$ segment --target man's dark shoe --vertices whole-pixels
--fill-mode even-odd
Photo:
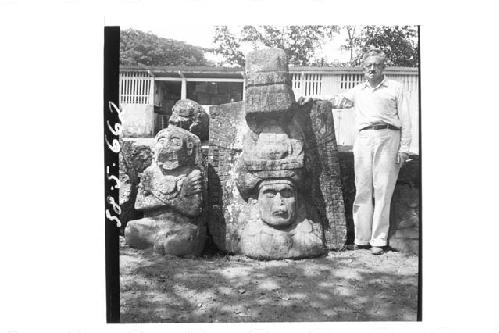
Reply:
[[[374,255],[380,255],[384,253],[384,249],[385,248],[381,247],[372,246],[371,249],[371,253]]]
[[[366,250],[370,249],[370,245],[354,245],[354,248],[352,249],[357,250]]]
[[[371,247],[368,245],[361,245],[349,244],[344,246],[344,250],[346,250],[350,251],[363,249],[367,250]]]

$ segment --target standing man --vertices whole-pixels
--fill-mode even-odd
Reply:
[[[385,68],[385,55],[381,50],[371,49],[363,56],[363,65],[366,81],[356,86],[340,96],[336,96],[332,101],[334,108],[346,108],[353,107],[355,112],[357,134],[353,150],[354,156],[355,182],[356,192],[353,207],[353,217],[355,229],[355,248],[371,248],[372,254],[377,255],[382,254],[388,243],[390,204],[400,168],[408,158],[409,147],[411,139],[409,110],[402,85],[398,82],[385,78],[383,72]]]

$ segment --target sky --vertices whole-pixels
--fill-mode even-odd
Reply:
[[[192,24],[184,26],[180,25],[166,25],[165,23],[152,20],[141,20],[138,16],[133,23],[125,24],[120,25],[122,30],[130,28],[140,30],[144,32],[150,32],[160,37],[183,41],[190,45],[205,47],[205,48],[214,47],[212,42],[214,25],[202,24]],[[317,58],[325,58],[327,62],[344,62],[349,61],[350,55],[349,51],[341,50],[340,47],[344,42],[346,37],[345,31],[341,31],[333,40],[322,45],[321,49],[317,49]],[[209,60],[219,62],[222,58],[206,52],[205,57]],[[231,31],[237,31],[239,26],[230,26]]]

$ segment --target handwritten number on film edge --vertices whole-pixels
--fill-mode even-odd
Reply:
[[[112,214],[109,208],[106,208],[105,215],[108,220],[115,222],[117,227],[121,227],[121,222],[118,216],[121,214],[121,209],[119,205],[113,196],[109,195],[106,198],[106,203],[112,206],[112,212],[117,215],[112,215]],[[112,125],[107,121],[106,121],[109,131],[115,136],[119,137],[122,132],[121,120],[122,110],[116,106],[113,102],[108,103],[110,113],[117,113],[119,121]],[[113,138],[111,145],[106,134],[105,136],[105,141],[108,148],[114,153],[119,153],[121,148],[118,138]],[[108,181],[114,181],[114,185],[107,183],[111,185],[110,189],[120,189],[120,183],[119,179],[117,175],[110,175],[110,167],[106,165],[106,172]],[[113,166],[115,165],[113,162]]]

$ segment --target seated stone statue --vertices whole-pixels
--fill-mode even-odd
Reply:
[[[202,216],[203,194],[203,175],[200,167],[196,165],[200,152],[200,141],[197,136],[184,129],[174,126],[170,126],[157,134],[155,138],[153,163],[142,173],[134,208],[144,212],[144,219],[129,221],[125,231],[126,241],[130,246],[140,248],[154,247],[155,252],[178,256],[199,255],[203,249],[206,237],[206,228]]]

